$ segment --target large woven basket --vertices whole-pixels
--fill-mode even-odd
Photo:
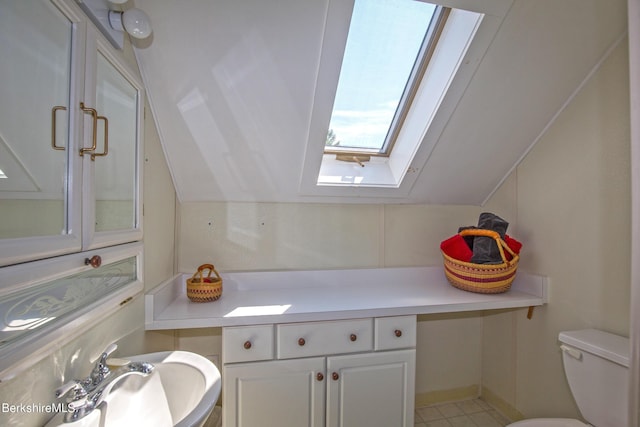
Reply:
[[[222,294],[222,279],[212,264],[202,264],[197,270],[192,277],[186,280],[187,290],[187,297],[194,302],[205,302],[214,301],[220,298]],[[208,270],[208,273],[205,278],[204,272]],[[215,277],[211,277],[212,273],[215,273]]]
[[[479,264],[462,261],[453,258],[443,252],[445,274],[449,282],[455,287],[466,291],[489,294],[500,293],[505,292],[509,290],[514,279],[515,279],[519,256],[502,240],[497,232],[491,230],[479,229],[467,229],[460,232],[460,236],[483,236],[490,237],[496,240],[501,257],[503,261],[501,264]],[[511,255],[512,259],[508,261],[505,255],[505,250]]]

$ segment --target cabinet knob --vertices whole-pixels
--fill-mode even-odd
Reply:
[[[101,266],[102,260],[100,256],[98,255],[94,255],[94,256],[90,258],[86,258],[84,261],[85,265],[90,265],[94,268],[97,268]]]
[[[303,346],[307,343],[306,342],[304,338],[299,338],[298,340],[298,344],[299,346]]]
[[[339,380],[339,374],[337,372],[333,372],[332,375],[332,379],[335,381]]]
[[[249,341],[245,341],[243,345],[244,349],[248,350],[249,349],[252,347],[252,343]]]
[[[324,379],[324,375],[321,373],[317,373],[316,377],[317,381],[323,381]]]
[[[350,341],[355,342],[357,339],[357,335],[355,334],[350,334]]]
[[[394,335],[397,337],[401,337],[402,335],[402,331],[398,329],[397,329],[394,331]]]

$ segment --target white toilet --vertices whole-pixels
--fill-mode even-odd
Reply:
[[[581,414],[589,424],[574,419],[540,418],[521,421],[508,425],[514,427],[583,427],[591,425],[597,427],[628,427],[628,406],[629,392],[628,388],[629,346],[629,339],[616,335],[593,329],[575,331],[561,332],[559,336],[563,357],[565,372],[570,388]]]

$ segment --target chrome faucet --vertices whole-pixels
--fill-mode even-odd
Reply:
[[[69,411],[65,415],[64,422],[73,422],[83,418],[100,405],[109,394],[114,386],[121,380],[131,375],[136,375],[147,376],[153,372],[154,367],[151,363],[143,362],[131,362],[113,371],[110,370],[106,363],[107,357],[117,349],[117,344],[111,344],[102,354],[88,377],[82,380],[73,380],[56,389],[55,394],[57,398],[61,398],[66,397]]]

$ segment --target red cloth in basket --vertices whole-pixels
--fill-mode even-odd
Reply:
[[[457,234],[441,242],[440,248],[444,253],[453,258],[465,262],[470,262],[473,254],[473,251],[469,247],[463,237]],[[504,240],[508,247],[517,254],[519,254],[522,247],[522,243],[506,234]],[[512,259],[512,255],[505,251],[505,256],[508,261]]]

